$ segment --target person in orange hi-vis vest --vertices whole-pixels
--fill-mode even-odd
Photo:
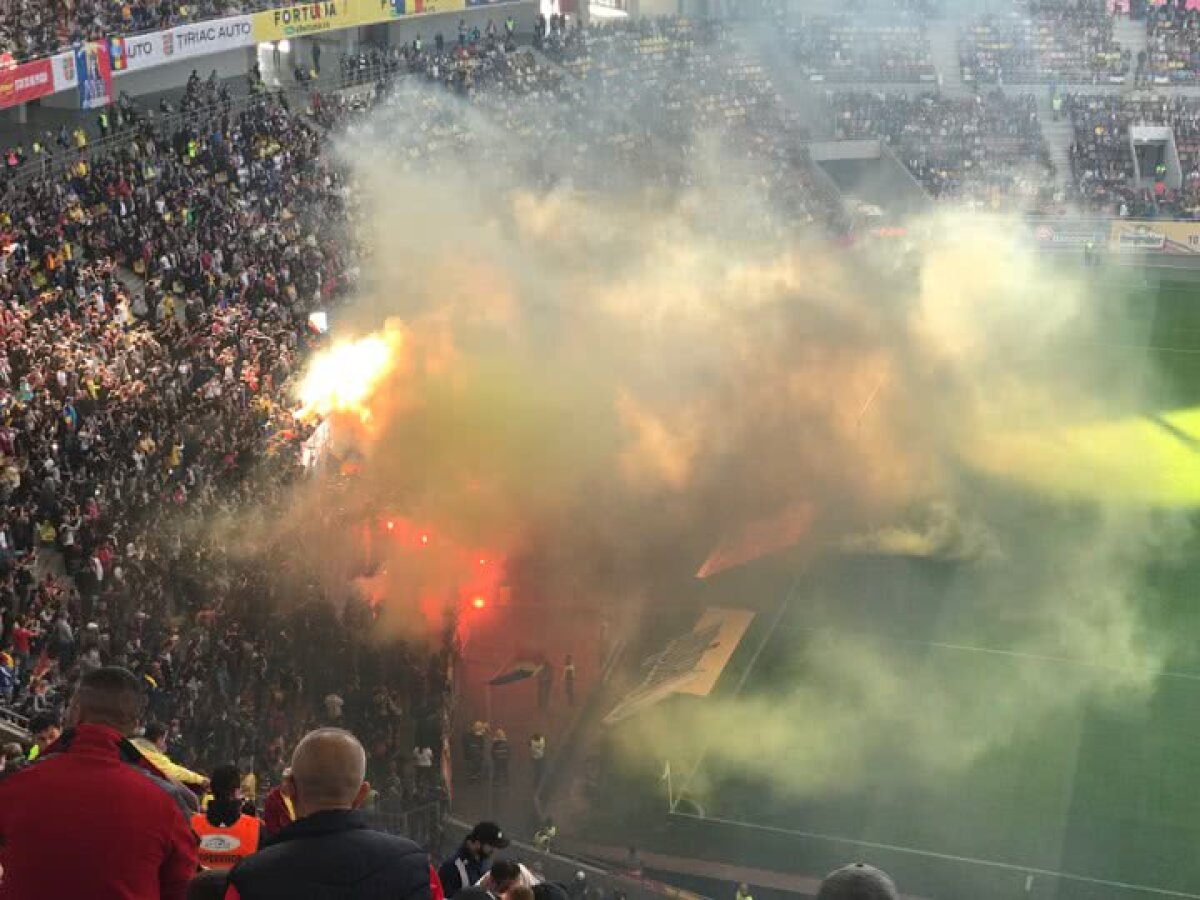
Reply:
[[[199,860],[201,867],[208,869],[230,869],[243,858],[255,853],[261,843],[263,824],[256,816],[244,814],[240,788],[241,776],[234,765],[223,765],[214,769],[211,778],[212,797],[205,812],[192,816],[192,828],[200,839]]]

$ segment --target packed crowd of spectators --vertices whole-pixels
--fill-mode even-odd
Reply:
[[[1144,55],[1139,54],[1138,66],[1135,74],[1139,83],[1168,84],[1195,84],[1200,77],[1200,11],[1188,8],[1183,0],[1149,7],[1147,14],[1147,47]]]
[[[1122,83],[1131,71],[1131,53],[1114,40],[1113,19],[1106,0],[1030,0],[1011,12],[989,13],[964,27],[961,34],[960,59],[963,80],[981,85],[1047,82],[1101,84]]]
[[[1071,118],[1074,139],[1071,149],[1071,160],[1081,200],[1089,207],[1119,216],[1195,218],[1200,212],[1200,98],[1137,93],[1130,95],[1067,95],[1065,105]],[[1167,187],[1164,162],[1145,161],[1139,169],[1135,164],[1129,129],[1134,125],[1164,125],[1172,128],[1183,181],[1179,188]],[[1139,173],[1144,181],[1140,186],[1134,180]]]
[[[739,49],[728,26],[670,18],[581,29],[559,16],[537,22],[534,43],[559,63],[555,66],[542,65],[533,53],[516,48],[502,29],[491,26],[385,48],[362,47],[341,60],[341,76],[350,80],[372,79],[380,81],[378,96],[390,105],[390,114],[376,122],[408,121],[410,126],[388,132],[401,166],[454,165],[478,156],[480,132],[473,113],[482,112],[512,141],[488,141],[489,161],[509,167],[523,182],[549,186],[564,182],[591,189],[662,187],[686,188],[702,167],[698,159],[715,141],[733,157],[760,167],[761,182],[786,221],[831,222],[836,200],[822,184],[800,145],[807,136],[776,92],[759,61]],[[405,88],[430,81],[446,87],[445,92],[410,94]]]
[[[1006,96],[998,92],[965,100],[929,93],[911,96],[903,93],[830,92],[829,102],[837,139],[881,138],[935,198],[966,202],[979,209],[1028,209],[1043,205],[1052,191],[1053,168],[1038,124],[1036,100],[1030,95]]]
[[[923,20],[916,17],[896,17],[888,24],[863,20],[855,16],[807,16],[797,23],[788,25],[783,34],[790,56],[798,67],[801,75],[811,81],[848,82],[935,82],[937,77]]]
[[[18,61],[51,55],[69,47],[76,41],[162,29],[189,22],[287,5],[279,0],[3,0],[0,4],[0,53],[9,53]]]
[[[0,699],[39,727],[60,717],[69,685],[80,674],[111,662],[145,679],[151,720],[162,724],[175,761],[201,770],[231,759],[271,784],[281,777],[285,752],[304,729],[324,721],[354,725],[370,750],[370,768],[389,803],[402,804],[437,785],[417,785],[410,765],[415,742],[438,748],[446,663],[395,641],[377,640],[370,611],[350,598],[337,614],[291,554],[252,558],[204,525],[216,515],[278,502],[298,471],[300,429],[292,418],[285,392],[310,339],[307,314],[337,301],[354,283],[357,251],[344,240],[346,187],[321,159],[322,133],[283,97],[257,96],[236,109],[220,93],[199,88],[186,121],[170,130],[145,118],[117,151],[93,157],[69,154],[9,197],[0,218],[4,250],[0,260],[0,485],[6,505],[0,519]]]
[[[585,107],[610,120],[629,121],[668,162],[663,176],[669,181],[685,183],[698,169],[696,163],[710,140],[717,140],[733,159],[745,159],[759,168],[760,183],[785,217],[793,221],[833,222],[836,202],[822,183],[801,144],[808,136],[794,111],[783,101],[758,58],[740,45],[738,36],[727,24],[668,18],[593,26],[561,58],[563,67],[580,80]],[[602,140],[606,129],[600,126],[596,136]]]

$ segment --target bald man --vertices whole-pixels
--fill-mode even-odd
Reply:
[[[265,841],[261,850],[238,864],[231,872],[225,900],[289,900],[300,897],[337,897],[341,900],[430,900],[431,882],[427,854],[413,841],[371,830],[360,808],[371,788],[365,780],[366,756],[362,745],[350,732],[335,728],[321,728],[309,733],[297,744],[283,788],[295,811],[296,820]]]

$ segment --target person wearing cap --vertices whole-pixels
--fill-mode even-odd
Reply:
[[[825,878],[819,889],[817,900],[899,900],[899,893],[894,883],[888,875],[879,869],[863,863],[854,863],[834,871]]]
[[[497,849],[505,849],[510,843],[496,823],[485,821],[477,824],[467,836],[454,855],[443,862],[438,873],[446,898],[452,898],[465,888],[476,885],[489,870],[491,858]]]

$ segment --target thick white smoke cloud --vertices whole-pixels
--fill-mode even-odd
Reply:
[[[387,508],[497,556],[537,555],[550,597],[558,583],[598,596],[636,597],[670,565],[689,572],[730,529],[803,501],[817,511],[805,548],[812,565],[845,552],[941,555],[968,560],[955,575],[961,609],[949,631],[962,644],[1002,643],[1031,664],[932,666],[876,637],[832,632],[817,642],[797,634],[794,677],[764,695],[700,701],[648,714],[622,730],[630,747],[686,757],[707,745],[712,766],[759,774],[786,789],[809,794],[863,779],[873,754],[888,746],[918,775],[960,768],[1042,719],[1098,698],[1134,702],[1152,686],[1168,649],[1139,616],[1140,570],[1176,542],[1183,526],[1161,515],[1107,504],[1100,484],[1094,503],[1065,511],[974,475],[962,463],[961,448],[990,434],[1124,413],[1154,386],[1152,371],[1111,372],[1072,343],[1073,334],[1105,334],[1122,323],[1095,320],[1092,287],[1077,273],[1050,266],[1022,243],[1012,222],[943,212],[913,223],[909,249],[847,250],[812,232],[765,239],[761,222],[775,215],[753,178],[727,177],[753,165],[727,166],[711,144],[699,155],[687,191],[546,189],[520,174],[535,168],[536,145],[499,129],[487,111],[415,88],[399,93],[341,146],[361,199],[357,236],[370,248],[363,293],[337,327],[360,334],[402,322],[401,359],[371,401],[374,435],[360,445],[359,475],[338,489],[343,521]],[[393,559],[382,589],[395,622],[413,621],[414,585],[452,592],[457,561],[446,556],[424,572]],[[303,547],[313,505],[329,502],[329,493],[313,486],[300,493],[288,524]],[[1082,659],[1065,677],[1048,676],[1036,657]],[[837,597],[807,596],[818,631]],[[354,540],[320,537],[326,555],[357,554]],[[428,105],[438,108],[453,145],[430,134]],[[436,163],[408,151],[428,137]],[[711,734],[753,734],[748,741],[708,741]]]

